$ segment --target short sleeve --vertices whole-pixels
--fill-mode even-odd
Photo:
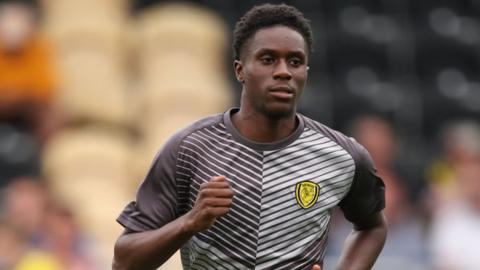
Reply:
[[[120,224],[131,231],[143,231],[157,229],[177,218],[178,213],[177,206],[176,166],[178,143],[173,137],[160,151],[155,158],[144,180],[137,191],[136,200],[128,204],[117,219]]]
[[[364,217],[380,211],[385,207],[385,187],[383,181],[377,174],[377,172],[373,162],[369,154],[363,146],[355,142],[354,158],[356,167],[355,174],[351,187],[348,193],[340,203],[340,206],[345,216],[349,221],[354,222]]]

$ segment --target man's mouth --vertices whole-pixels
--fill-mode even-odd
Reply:
[[[287,86],[277,86],[269,89],[269,94],[277,98],[282,99],[290,99],[294,97],[294,90],[291,88]]]

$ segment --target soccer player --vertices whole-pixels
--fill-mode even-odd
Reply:
[[[354,140],[296,112],[298,102],[307,78],[309,57],[312,44],[312,35],[310,24],[298,10],[291,6],[267,4],[255,7],[245,14],[235,26],[234,37],[234,70],[237,78],[243,87],[240,108],[233,108],[222,114],[202,119],[174,135],[157,155],[137,194],[136,201],[128,204],[117,220],[126,229],[116,242],[113,269],[155,269],[181,248],[183,269],[295,269],[320,270],[323,262],[331,210],[338,205],[342,209],[346,218],[354,224],[354,228],[346,241],[343,253],[338,264],[338,269],[370,269],[381,251],[386,237],[386,225],[382,211],[384,207],[384,184],[376,173],[369,154]]]

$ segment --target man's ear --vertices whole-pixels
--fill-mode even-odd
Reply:
[[[234,60],[233,64],[234,68],[235,75],[238,81],[243,84],[244,82],[243,65],[243,63],[239,60]]]

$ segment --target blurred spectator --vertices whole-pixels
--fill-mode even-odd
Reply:
[[[28,260],[44,260],[45,254],[54,259],[60,268],[64,270],[92,270],[99,269],[96,254],[92,254],[91,250],[95,250],[75,220],[74,215],[68,208],[56,202],[39,179],[28,177],[21,177],[13,180],[6,188],[2,196],[2,202],[0,214],[5,220],[5,230],[13,231],[9,237],[4,237],[2,244],[13,242],[17,244],[7,253],[6,260],[18,261],[20,257],[27,258],[22,254],[28,251],[34,252],[29,255]],[[31,268],[40,270],[44,268]]]
[[[389,233],[381,258],[377,262],[378,269],[424,269],[428,262],[424,231],[423,220],[420,214],[423,213],[421,207],[414,207],[405,179],[402,179],[400,172],[396,169],[395,164],[399,157],[398,148],[400,143],[392,126],[388,121],[378,116],[366,116],[357,118],[352,126],[352,134],[370,153],[378,171],[379,176],[381,176],[386,186],[386,207],[384,212],[387,217],[389,229]]]
[[[12,269],[15,264],[21,257],[21,246],[20,244],[22,239],[20,235],[16,229],[5,221],[0,219],[0,270]]]
[[[3,200],[3,215],[8,221],[13,226],[25,237],[27,242],[32,246],[38,247],[40,245],[42,237],[42,223],[45,216],[48,200],[48,196],[46,191],[39,179],[28,177],[20,177],[15,179],[6,187]]]
[[[398,146],[397,139],[392,128],[388,122],[377,116],[364,116],[356,119],[352,126],[351,135],[365,147],[371,155],[380,176],[384,181],[386,188],[386,207],[384,212],[390,225],[394,224],[409,214],[411,207],[408,191],[405,185],[395,168],[395,163],[398,156],[397,148]]]
[[[425,269],[428,262],[423,223],[418,211],[413,207],[405,182],[401,178],[394,165],[398,157],[397,150],[398,142],[393,129],[389,122],[378,116],[366,115],[356,119],[351,126],[351,135],[369,151],[377,169],[385,184],[386,207],[384,211],[388,224],[388,236],[383,250],[375,265],[374,269]],[[330,237],[332,257],[339,255],[343,241],[351,228],[340,218],[334,216]]]
[[[38,32],[37,25],[38,14],[33,1],[23,0],[0,0],[0,122],[8,122],[20,130],[34,134],[42,142],[54,128],[53,118],[49,114],[51,110],[51,102],[54,95],[56,77],[52,67],[52,61],[48,45]]]
[[[99,269],[92,254],[89,253],[90,248],[79,227],[75,221],[73,213],[67,207],[54,203],[50,203],[45,219],[45,227],[44,248],[53,254],[60,263],[63,269],[70,270],[92,270]]]
[[[443,138],[446,166],[449,171],[443,176],[448,176],[448,189],[439,187],[440,183],[444,184],[447,180],[432,182],[435,201],[431,203],[435,207],[432,221],[429,241],[435,269],[448,270],[452,269],[467,270],[480,269],[480,259],[478,251],[474,248],[480,238],[480,127],[475,123],[464,122],[450,125],[446,128]]]
[[[431,191],[430,204],[433,211],[440,209],[458,199],[459,196],[457,188],[458,174],[462,171],[465,166],[470,166],[477,163],[480,155],[480,127],[477,123],[465,121],[459,121],[454,123],[446,124],[441,135],[441,144],[443,147],[443,155],[438,159],[433,161],[427,171]]]
[[[53,256],[43,251],[32,249],[29,245],[27,239],[23,233],[14,226],[5,220],[0,219],[0,270],[62,270]]]

